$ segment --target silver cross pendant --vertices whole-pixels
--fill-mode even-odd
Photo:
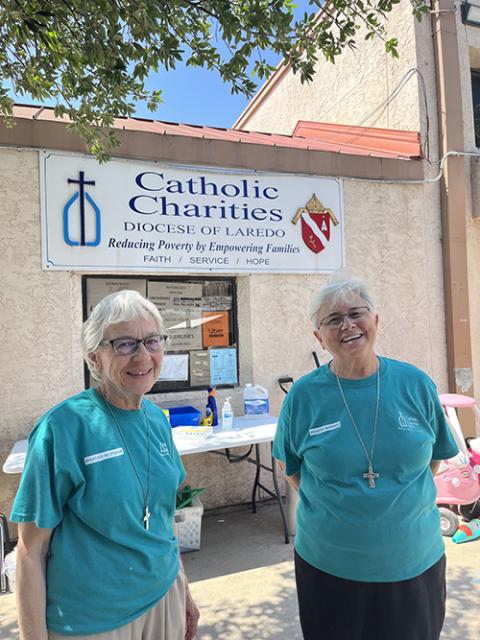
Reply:
[[[149,522],[150,514],[149,510],[148,505],[145,506],[144,519],[143,517],[144,522],[144,526],[146,530],[149,530]]]
[[[363,474],[363,478],[368,479],[369,487],[370,488],[374,488],[376,487],[375,483],[375,479],[380,477],[379,473],[374,472],[372,465],[369,465],[369,468],[367,473]]]

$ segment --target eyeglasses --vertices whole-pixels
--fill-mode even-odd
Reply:
[[[370,312],[370,308],[367,306],[363,306],[361,307],[355,307],[350,309],[347,313],[343,314],[336,313],[325,317],[319,323],[319,327],[324,326],[329,329],[337,329],[343,325],[345,317],[354,322],[360,319],[366,315]]]
[[[158,353],[164,348],[168,335],[154,334],[142,339],[137,339],[129,337],[122,337],[111,340],[106,340],[101,342],[102,346],[110,345],[117,354],[126,356],[128,355],[132,355],[138,351],[140,344],[143,344],[147,351],[151,353]]]

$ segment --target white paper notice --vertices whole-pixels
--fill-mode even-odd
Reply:
[[[113,278],[89,278],[87,281],[87,311],[89,315],[92,310],[103,298],[112,293],[120,291],[125,289],[129,289],[137,291],[146,297],[147,293],[147,281],[143,279]]]
[[[169,335],[168,349],[173,350],[202,350],[202,337],[200,323],[202,296],[202,284],[174,282],[148,282],[148,297],[157,306],[164,321],[165,327]]]
[[[190,351],[190,382],[192,386],[208,386],[210,383],[210,358],[208,349],[203,351]]]
[[[163,361],[162,368],[160,373],[159,380],[171,380],[169,381],[180,380],[184,381],[188,380],[189,354],[165,354]]]
[[[210,382],[212,386],[226,384],[236,384],[238,380],[237,371],[237,354],[235,348],[226,348],[222,349],[209,349],[210,361]]]

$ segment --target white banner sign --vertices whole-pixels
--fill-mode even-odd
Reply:
[[[330,272],[344,265],[344,229],[342,185],[340,180],[320,177],[234,171],[116,160],[100,165],[91,157],[45,152],[41,153],[42,244],[43,268],[65,270],[207,272],[238,273],[244,272],[285,273]]]

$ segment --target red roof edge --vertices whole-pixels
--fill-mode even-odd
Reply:
[[[282,147],[356,155],[407,160],[417,160],[422,158],[419,134],[417,132],[361,127],[356,126],[299,121],[296,126],[293,135],[261,132],[197,125],[166,122],[145,118],[116,118],[113,127],[118,130],[143,132],[151,134],[181,136],[195,138]],[[13,107],[13,117],[30,119],[37,121],[49,121],[68,122],[68,118],[56,118],[53,109],[49,106],[17,104]]]

